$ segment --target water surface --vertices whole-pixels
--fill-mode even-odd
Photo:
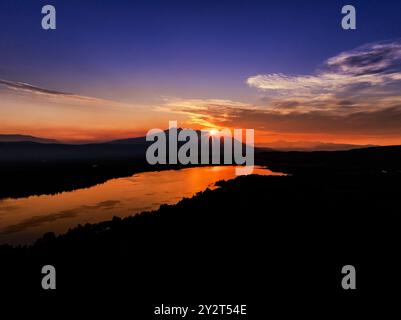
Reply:
[[[211,166],[153,172],[146,172],[123,178],[113,179],[86,189],[79,189],[54,195],[29,196],[25,198],[0,200],[0,243],[11,243],[15,244],[32,242],[46,232],[62,233],[79,224],[94,223],[110,219],[114,216],[124,217],[144,211],[156,209],[162,204],[173,204],[185,197],[190,197],[208,187],[213,188],[216,181],[235,178],[235,166]],[[260,167],[255,167],[253,174],[270,175],[283,175]]]

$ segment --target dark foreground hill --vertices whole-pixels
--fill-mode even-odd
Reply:
[[[150,319],[154,305],[168,304],[248,304],[251,319],[260,319],[277,311],[285,318],[289,315],[311,315],[320,307],[343,314],[353,308],[359,312],[383,299],[389,304],[399,297],[401,263],[398,256],[400,239],[401,147],[390,147],[336,152],[267,152],[257,156],[257,163],[267,165],[272,169],[292,173],[286,177],[247,176],[220,183],[221,188],[212,191],[207,190],[190,199],[186,199],[173,206],[162,206],[159,210],[124,219],[119,218],[93,225],[79,226],[60,236],[49,233],[30,247],[0,246],[0,280],[2,291],[6,296],[3,303],[12,297],[20,301],[27,295],[30,300],[39,300],[40,304],[68,301],[68,308],[74,311],[78,303],[87,304],[88,297],[97,300],[93,312],[110,308],[117,312],[125,309],[135,319]],[[49,166],[40,167],[37,172],[42,178],[31,183],[33,189],[50,186],[49,181],[58,181],[68,173],[72,176],[65,181],[66,186],[80,180],[75,175],[71,162],[65,162],[66,169],[59,171],[59,163],[54,164],[54,171],[49,171]],[[82,169],[80,179],[87,184],[87,177],[93,177],[93,182],[108,175],[125,174],[134,167],[121,160],[119,167],[113,161],[92,169],[101,171],[91,176]],[[57,290],[48,292],[41,289],[41,268],[47,264],[55,265],[57,272]],[[357,287],[355,291],[343,290],[341,286],[341,268],[345,265],[354,265],[357,271]]]
[[[341,151],[326,151],[304,152],[297,151],[285,152],[266,152],[256,154],[255,162],[261,165],[268,165],[272,170],[283,171],[299,175],[336,174],[362,174],[401,173],[401,146],[389,146],[387,147],[374,147]]]
[[[396,173],[360,174],[295,175],[283,177],[247,176],[218,184],[222,187],[214,191],[206,190],[190,199],[185,199],[173,206],[164,205],[159,210],[124,219],[115,218],[111,221],[91,225],[79,226],[60,236],[48,234],[28,248],[0,247],[2,287],[9,295],[13,292],[28,294],[43,301],[69,299],[69,308],[75,308],[77,303],[87,304],[86,297],[96,298],[98,311],[111,306],[116,312],[128,309],[134,319],[152,319],[152,307],[161,303],[190,304],[208,303],[215,304],[248,304],[251,319],[260,319],[260,315],[278,312],[283,316],[320,314],[317,308],[324,307],[340,314],[353,308],[359,310],[368,303],[384,297],[390,302],[400,284],[400,266],[398,254],[400,239],[400,175]],[[45,292],[40,288],[41,266],[51,264],[57,268],[57,291]],[[357,291],[344,291],[341,286],[341,267],[350,264],[356,267],[357,273]]]

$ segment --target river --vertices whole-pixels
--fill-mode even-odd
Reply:
[[[235,166],[211,166],[153,172],[146,172],[127,177],[108,180],[107,182],[88,188],[65,192],[54,195],[31,196],[25,198],[0,200],[0,244],[8,243],[13,244],[26,244],[33,241],[45,233],[50,231],[59,234],[79,224],[94,223],[111,219],[113,216],[126,217],[144,211],[158,209],[161,204],[173,204],[185,197],[190,197],[208,187],[213,189],[216,181],[235,178]],[[261,167],[255,167],[253,174],[268,175],[284,175]]]

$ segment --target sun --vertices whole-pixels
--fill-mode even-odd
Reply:
[[[209,130],[209,135],[212,136],[216,135],[218,132],[218,130],[216,129],[213,129]]]

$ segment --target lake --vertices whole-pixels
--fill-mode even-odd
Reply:
[[[235,166],[212,166],[141,173],[128,177],[112,179],[104,183],[88,188],[65,192],[54,195],[31,196],[25,198],[0,200],[0,244],[8,243],[13,244],[26,244],[32,242],[46,232],[62,233],[79,224],[94,223],[109,220],[114,216],[125,217],[145,211],[158,209],[161,204],[173,204],[185,197],[191,197],[196,193],[209,188],[213,189],[216,181],[235,178]],[[284,175],[261,167],[255,167],[253,174],[266,175]]]

